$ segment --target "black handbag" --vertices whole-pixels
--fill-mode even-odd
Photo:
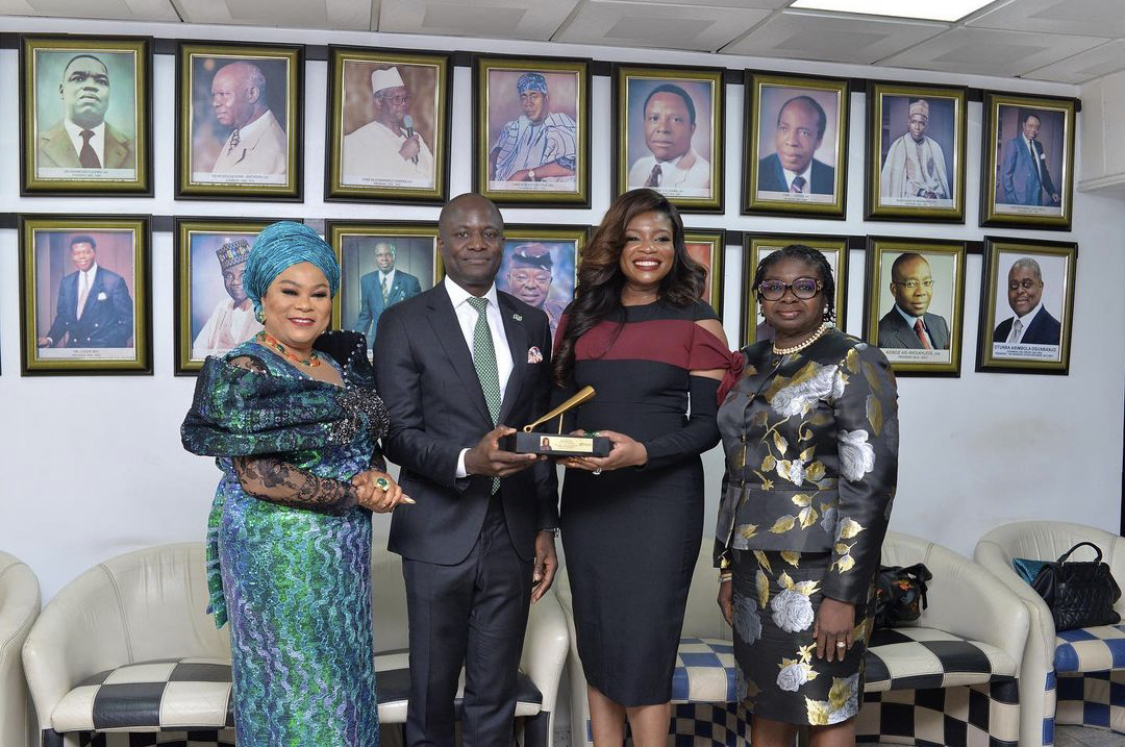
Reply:
[[[932,574],[924,564],[919,563],[908,567],[892,566],[881,566],[876,581],[876,599],[875,628],[884,628],[893,627],[918,620],[922,612],[927,606],[927,582],[932,579]]]
[[[1122,594],[1106,563],[1102,563],[1102,550],[1092,542],[1079,542],[1055,561],[1045,563],[1032,582],[1033,589],[1042,596],[1051,610],[1057,631],[1094,626],[1118,624],[1121,616],[1112,608]],[[1081,546],[1089,546],[1095,549],[1096,557],[1093,561],[1068,561],[1069,556]]]

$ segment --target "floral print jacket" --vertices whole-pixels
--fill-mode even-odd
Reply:
[[[825,597],[861,604],[877,569],[897,482],[898,433],[896,381],[887,360],[878,348],[832,329],[808,348],[785,356],[774,355],[767,340],[742,350],[747,366],[723,402],[717,415],[727,462],[716,535],[716,565],[726,567],[730,549],[833,553],[828,574],[821,585]]]

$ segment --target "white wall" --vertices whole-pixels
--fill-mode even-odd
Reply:
[[[1124,348],[1121,334],[1103,321],[1125,317],[1125,210],[1120,202],[1076,192],[1073,234],[995,229],[992,234],[1074,240],[1080,244],[1070,376],[974,374],[980,255],[968,258],[961,379],[900,379],[902,434],[900,485],[891,528],[926,536],[968,555],[982,532],[1000,523],[1027,518],[1069,519],[1115,530],[1119,526]],[[20,377],[16,230],[0,230],[0,398],[5,416],[0,443],[0,547],[25,559],[39,576],[46,601],[78,573],[102,559],[145,545],[202,538],[217,472],[211,462],[185,453],[177,429],[190,402],[194,379],[172,376],[172,235],[153,235],[154,377]],[[19,198],[18,181],[17,51],[0,49],[0,84],[8,114],[0,120],[0,212],[119,213],[436,220],[437,208],[322,203],[326,62],[306,64],[305,204],[175,202],[172,198],[173,155],[174,57],[156,55],[154,97],[156,197],[149,199]],[[1077,95],[1073,87],[1016,80],[958,77],[920,72],[630,49],[314,31],[37,20],[0,17],[0,32],[132,33],[165,37],[348,44],[587,56],[607,60],[780,69],[835,75],[952,83],[1011,91]],[[689,217],[690,226],[748,230],[918,236],[979,240],[987,231],[976,227],[982,106],[969,104],[967,223],[962,226],[862,222],[864,97],[853,94],[848,221],[739,217],[743,106],[742,86],[727,86],[726,215]],[[589,210],[504,210],[508,222],[595,224],[610,202],[610,79],[596,76],[593,88],[593,208]],[[470,70],[457,68],[453,101],[451,194],[470,190]],[[725,327],[733,345],[738,338],[741,251],[731,246],[727,252]],[[848,330],[858,334],[862,316],[863,252],[852,252]],[[707,455],[708,536],[712,527],[723,460],[716,450]],[[387,518],[377,517],[376,542],[386,537]]]

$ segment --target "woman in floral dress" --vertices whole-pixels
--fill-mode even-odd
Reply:
[[[721,405],[718,419],[727,461],[716,539],[716,558],[722,575],[718,603],[734,631],[735,656],[742,674],[739,694],[753,714],[752,731],[755,747],[791,745],[798,726],[809,725],[812,747],[832,747],[855,743],[854,720],[862,698],[864,657],[874,610],[873,584],[896,485],[898,440],[896,383],[882,351],[832,327],[834,283],[830,267],[820,251],[794,244],[764,258],[752,285],[775,338],[744,348],[745,368]]]

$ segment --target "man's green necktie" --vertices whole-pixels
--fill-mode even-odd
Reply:
[[[486,402],[493,425],[497,424],[502,400],[495,349],[486,314],[488,298],[469,297],[468,302],[478,313],[473,335],[473,358],[476,371]],[[494,478],[491,493],[495,494],[499,490],[500,478]]]

